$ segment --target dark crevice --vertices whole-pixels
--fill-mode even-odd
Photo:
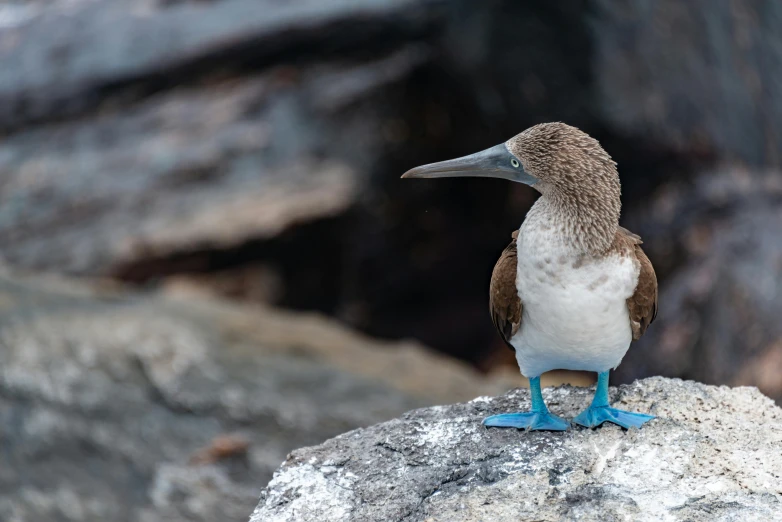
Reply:
[[[424,513],[423,508],[426,501],[437,493],[446,494],[452,490],[451,485],[458,487],[463,486],[472,481],[478,481],[472,486],[480,486],[493,484],[507,477],[508,473],[504,472],[497,472],[499,465],[494,458],[487,458],[474,461],[472,464],[481,463],[487,463],[487,465],[471,470],[467,468],[462,468],[453,470],[436,485],[426,490],[421,498],[411,510],[403,516],[402,520],[419,520]],[[485,468],[496,472],[488,475],[483,472]]]
[[[342,232],[348,225],[354,213],[349,211],[342,216],[324,219],[295,227],[274,238],[249,240],[228,248],[204,248],[179,252],[169,255],[137,259],[115,267],[111,273],[112,277],[138,285],[155,286],[171,276],[195,276],[219,273],[235,273],[247,266],[266,266],[279,273],[283,281],[284,293],[274,304],[298,309],[317,310],[325,313],[336,314],[341,300],[341,284],[345,238]],[[248,296],[234,295],[241,300]]]

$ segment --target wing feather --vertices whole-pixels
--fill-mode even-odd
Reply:
[[[625,243],[630,250],[629,254],[635,256],[640,268],[637,285],[633,294],[627,301],[628,308],[634,340],[638,340],[657,316],[658,304],[658,286],[655,272],[651,262],[641,248],[642,241],[639,236],[619,226],[617,233]]]
[[[491,319],[495,327],[506,344],[510,349],[515,351],[510,342],[511,338],[517,333],[520,326],[522,314],[522,305],[516,286],[517,264],[517,246],[516,239],[518,235],[518,230],[512,234],[512,242],[505,248],[495,266],[491,277],[489,302]]]

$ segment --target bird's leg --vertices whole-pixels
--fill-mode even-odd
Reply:
[[[530,387],[532,407],[530,412],[513,413],[494,415],[484,419],[483,424],[488,427],[503,427],[522,428],[528,430],[564,431],[569,427],[569,423],[563,419],[549,412],[542,397],[540,385],[540,377],[535,377],[530,379]]]
[[[594,397],[590,406],[576,417],[573,421],[578,424],[587,427],[593,428],[598,426],[605,422],[611,422],[627,429],[634,427],[641,427],[642,425],[655,417],[652,415],[630,412],[610,407],[609,402],[608,390],[609,370],[598,374],[598,381]]]

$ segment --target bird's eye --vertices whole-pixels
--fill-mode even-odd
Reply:
[[[514,168],[518,168],[519,166],[520,165],[518,160],[514,158],[512,159],[511,160],[511,164]]]

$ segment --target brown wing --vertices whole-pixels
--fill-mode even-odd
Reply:
[[[640,237],[620,227],[616,235],[621,235],[630,249],[630,255],[634,255],[640,264],[640,270],[637,285],[633,295],[627,301],[634,341],[638,340],[645,332],[648,327],[656,318],[657,312],[658,291],[656,275],[652,265],[640,246],[642,242]]]
[[[497,330],[509,348],[514,349],[509,340],[515,335],[520,326],[522,313],[522,305],[518,295],[516,284],[517,264],[517,248],[516,241],[518,230],[512,234],[512,242],[505,248],[495,266],[491,277],[489,302],[491,319]]]

